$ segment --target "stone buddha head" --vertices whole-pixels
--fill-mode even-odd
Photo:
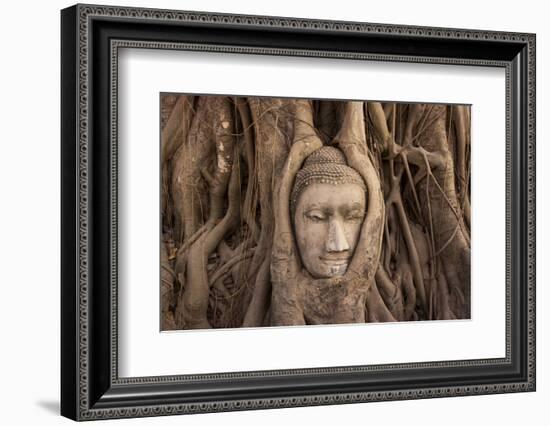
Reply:
[[[299,253],[303,265],[313,278],[331,278],[344,275],[353,256],[359,237],[366,210],[366,187],[363,179],[357,171],[348,166],[344,155],[338,148],[325,146],[309,155],[296,176],[290,200],[290,212]]]

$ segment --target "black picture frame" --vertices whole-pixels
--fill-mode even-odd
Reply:
[[[344,22],[86,5],[76,5],[61,11],[62,116],[61,121],[62,198],[61,363],[61,414],[75,420],[83,420],[239,410],[528,391],[535,391],[535,34]],[[286,370],[182,376],[119,378],[117,367],[117,286],[116,277],[117,231],[116,109],[112,107],[117,85],[116,64],[117,46],[131,46],[163,49],[194,45],[197,50],[324,57],[503,67],[506,71],[506,123],[507,127],[506,212],[506,352],[505,358],[370,366],[330,366],[320,369]]]

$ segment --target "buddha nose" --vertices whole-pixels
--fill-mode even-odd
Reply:
[[[345,235],[343,227],[340,221],[336,220],[331,220],[329,223],[329,229],[326,247],[327,252],[339,252],[346,251],[350,248]]]

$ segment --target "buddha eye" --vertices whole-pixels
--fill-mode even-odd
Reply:
[[[311,211],[306,213],[305,217],[313,222],[321,222],[326,220],[327,216],[323,213],[320,211]]]
[[[360,221],[363,219],[364,213],[361,211],[353,211],[355,212],[350,212],[349,214],[345,216],[345,220],[348,221]]]

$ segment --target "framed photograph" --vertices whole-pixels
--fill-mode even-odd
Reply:
[[[61,414],[73,420],[86,420],[514,392],[535,391],[535,34],[531,34],[87,5],[76,5],[61,11],[62,87],[62,289]]]

